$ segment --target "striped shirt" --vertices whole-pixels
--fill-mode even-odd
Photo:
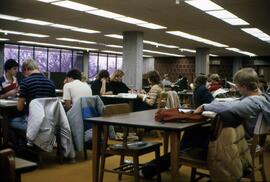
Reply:
[[[55,86],[53,82],[42,75],[44,74],[38,73],[33,73],[28,77],[22,80],[20,84],[19,95],[20,98],[25,98],[26,100],[26,113],[28,114],[29,103],[34,99],[37,98],[51,97],[55,97],[56,95],[55,90]]]

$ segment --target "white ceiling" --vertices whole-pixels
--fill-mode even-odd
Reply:
[[[122,45],[122,40],[105,37],[104,34],[121,34],[125,31],[140,31],[144,32],[144,39],[151,41],[178,46],[181,48],[195,49],[199,47],[209,47],[212,54],[216,54],[222,56],[242,56],[242,54],[236,53],[225,49],[212,46],[202,43],[168,34],[164,32],[177,30],[185,32],[227,45],[262,56],[270,56],[270,43],[265,42],[254,37],[244,32],[239,28],[243,27],[258,28],[270,36],[270,24],[269,17],[270,0],[211,0],[251,24],[247,26],[232,26],[191,6],[180,0],[180,4],[176,5],[175,0],[77,0],[72,0],[76,2],[139,19],[167,27],[167,29],[156,30],[148,29],[134,25],[85,13],[48,4],[34,0],[0,0],[0,14],[3,14],[46,21],[56,23],[92,29],[100,31],[102,33],[92,34],[70,31],[69,30],[37,25],[29,24],[16,21],[0,20],[0,29],[36,33],[49,35],[51,37],[45,38],[37,38],[0,33],[0,38],[8,38],[12,43],[22,40],[60,44],[84,47],[95,48],[101,50],[105,50],[122,51],[118,48],[110,48],[99,45],[89,45],[81,43],[75,43],[56,40],[56,38],[64,37],[92,41],[107,44]],[[144,49],[166,52],[176,54],[183,54],[189,56],[194,56],[193,53],[182,52],[176,49],[165,48],[144,44]],[[146,53],[147,55],[160,56],[162,55]]]

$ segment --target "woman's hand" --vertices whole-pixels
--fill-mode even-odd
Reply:
[[[199,105],[199,107],[195,109],[193,113],[195,114],[199,114],[203,112],[204,111],[203,106],[202,104],[200,107]]]

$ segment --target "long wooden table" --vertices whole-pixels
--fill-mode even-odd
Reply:
[[[92,164],[93,162],[92,171],[93,182],[99,182],[98,176],[99,172],[100,153],[101,147],[100,142],[101,144],[101,134],[103,125],[117,125],[127,127],[144,128],[158,130],[162,130],[168,132],[170,137],[171,162],[171,181],[180,181],[179,176],[179,158],[178,158],[180,150],[180,133],[186,129],[205,124],[209,122],[209,121],[190,123],[185,122],[179,123],[166,123],[156,122],[154,118],[155,114],[157,110],[156,109],[150,110],[138,112],[134,112],[130,113],[104,117],[87,118],[86,120],[92,122],[93,130],[92,148],[93,152],[93,157]]]

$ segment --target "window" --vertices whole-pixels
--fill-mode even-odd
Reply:
[[[99,70],[105,70],[103,69],[107,70],[107,54],[99,54],[99,60],[98,58],[99,65],[98,63],[99,67]]]
[[[98,74],[98,53],[90,53],[89,56],[89,61],[88,76],[90,80],[94,80],[96,75]]]
[[[46,72],[47,70],[47,48],[37,47],[35,47],[35,50],[34,55],[35,55],[34,60],[36,60],[39,65],[39,67],[41,72]]]
[[[117,69],[123,69],[123,63],[122,56],[117,56]]]
[[[19,67],[21,68],[22,65],[25,60],[29,59],[33,59],[33,46],[20,46],[19,53]]]
[[[67,72],[71,70],[72,64],[72,51],[70,50],[61,50],[61,71],[59,72]]]
[[[48,63],[48,71],[51,72],[59,72],[60,70],[60,49],[54,49],[50,48],[49,50]]]
[[[4,61],[8,60],[9,59],[13,59],[17,61],[18,61],[18,45],[6,44],[4,48]]]
[[[73,51],[73,68],[80,70],[82,73],[83,69],[83,51]]]
[[[116,69],[116,56],[114,55],[109,55],[108,60],[108,70],[110,74],[111,75]]]

